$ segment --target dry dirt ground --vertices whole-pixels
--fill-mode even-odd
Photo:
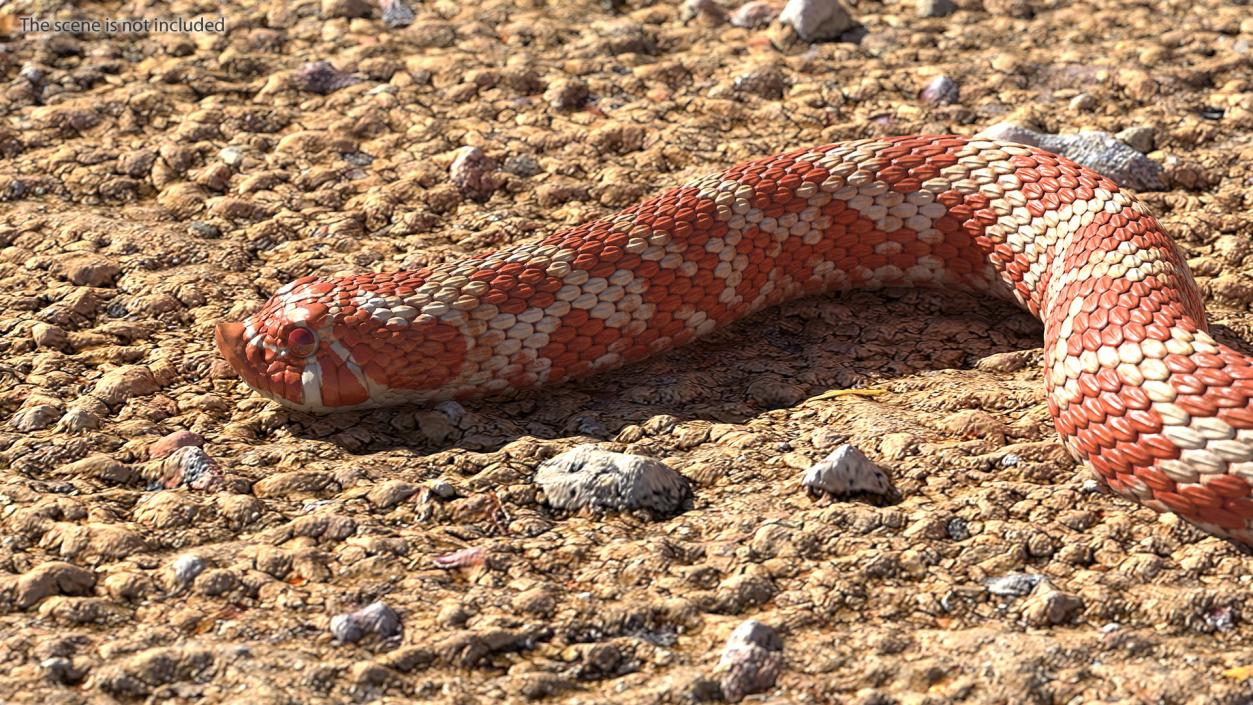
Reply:
[[[16,2],[0,13],[0,355],[0,701],[10,703],[165,702],[682,702],[717,696],[709,678],[728,633],[749,617],[776,627],[784,638],[785,671],[763,701],[786,703],[1246,703],[1253,696],[1253,556],[1100,491],[1062,450],[1048,419],[1041,376],[1040,327],[1023,312],[947,292],[893,291],[799,301],[617,374],[512,400],[466,403],[464,412],[410,408],[318,418],[287,411],[252,394],[215,354],[213,323],[242,317],[291,278],[418,266],[556,231],[742,159],[807,144],[922,131],[972,132],[1008,119],[1053,132],[1150,126],[1170,185],[1143,196],[1187,253],[1222,336],[1253,341],[1253,10],[1238,1],[959,0],[955,15],[921,19],[912,2],[861,0],[850,9],[863,28],[837,41],[808,45],[775,28],[746,29],[683,16],[674,2],[553,0],[412,3],[413,23],[389,28],[377,7],[353,0],[245,2],[225,4],[226,34],[25,35],[15,16],[72,17],[60,2]],[[530,480],[540,461],[584,442],[661,459],[694,481],[695,506],[676,517],[557,515]],[[800,487],[802,471],[847,438],[885,467],[901,496],[894,502],[812,500]],[[377,600],[396,610],[403,630],[391,639],[335,640],[330,619]],[[449,181],[449,163],[461,147],[477,146],[498,165],[496,189],[482,202]],[[78,3],[80,17],[186,17],[218,11],[218,2]],[[1059,593],[1048,599],[987,588],[1022,573],[1046,576]],[[180,430],[203,436],[203,451],[162,461],[160,439]],[[917,92],[942,73],[960,84],[960,101],[936,107]],[[469,548],[464,567],[443,567],[435,558]],[[816,397],[843,388],[886,390],[886,394]],[[298,71],[321,59],[346,75]]]

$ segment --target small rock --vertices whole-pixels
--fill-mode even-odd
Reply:
[[[1140,152],[1146,154],[1154,150],[1156,145],[1156,131],[1154,127],[1148,126],[1138,126],[1125,129],[1115,134],[1116,138]]]
[[[28,62],[23,65],[19,71],[18,76],[33,85],[37,86],[43,84],[46,78],[46,74],[42,68],[34,64]]]
[[[727,18],[727,12],[714,0],[683,0],[680,10],[680,19],[685,23],[698,17],[707,22],[716,25],[725,22]]]
[[[369,17],[374,9],[369,0],[323,0],[321,6],[321,17],[326,18],[360,18]]]
[[[305,64],[292,75],[292,81],[296,88],[309,92],[324,95],[360,82],[359,78],[350,73],[337,70],[329,61],[321,60]]]
[[[74,254],[58,261],[50,269],[51,273],[72,283],[81,286],[102,287],[111,285],[121,271],[119,266],[102,255],[92,253]]]
[[[503,165],[503,169],[507,172],[522,177],[529,177],[540,173],[543,169],[534,156],[527,154],[520,154],[507,157]]]
[[[919,17],[927,18],[944,17],[951,15],[958,8],[952,0],[917,0],[916,5],[916,12]]]
[[[956,103],[960,97],[960,89],[957,83],[947,76],[941,75],[933,79],[919,92],[918,97],[922,101],[936,105],[944,105]]]
[[[747,3],[738,8],[730,17],[730,22],[734,27],[750,28],[754,29],[769,25],[778,14],[778,9],[770,3],[756,0]]]
[[[1029,624],[1036,626],[1050,626],[1066,622],[1077,612],[1083,609],[1084,603],[1081,598],[1061,591],[1055,587],[1046,579],[1042,579],[1023,603],[1023,618]]]
[[[746,93],[773,100],[779,100],[783,97],[788,87],[787,77],[777,67],[768,65],[755,68],[737,77],[734,81],[733,86],[736,91]]]
[[[592,445],[582,445],[542,463],[535,476],[535,481],[543,490],[548,504],[559,509],[574,510],[585,508],[597,510],[620,510],[643,509],[662,515],[675,513],[690,503],[693,495],[689,480],[659,461],[641,456],[603,451]]]
[[[869,493],[879,495],[889,495],[893,489],[886,473],[854,446],[846,443],[840,446],[823,460],[809,468],[803,477],[802,485],[807,488],[813,497],[823,493],[833,496],[842,496],[854,493]]]
[[[211,597],[223,595],[234,589],[239,583],[238,578],[233,571],[223,568],[217,568],[204,571],[195,581],[195,589],[198,594]]]
[[[1107,132],[1096,131],[1062,135],[1039,133],[1014,123],[998,123],[980,133],[982,137],[1009,141],[1038,147],[1069,158],[1110,178],[1121,186],[1139,190],[1154,190],[1162,188],[1163,167]]]
[[[48,404],[38,404],[20,409],[10,420],[10,425],[19,431],[28,432],[42,430],[51,426],[62,416],[62,410],[58,407]]]
[[[439,479],[428,481],[427,486],[435,497],[441,500],[447,501],[457,498],[459,494],[455,487],[446,481]]]
[[[151,169],[157,158],[157,153],[152,150],[142,149],[129,152],[118,159],[117,166],[117,172],[135,178],[144,178],[150,173]]]
[[[544,93],[544,97],[553,108],[561,110],[574,110],[581,109],[587,102],[590,96],[590,91],[586,82],[578,78],[555,80]]]
[[[101,417],[88,409],[76,408],[70,408],[61,418],[58,424],[60,428],[68,432],[73,433],[91,429],[99,429],[103,423]]]
[[[451,182],[458,187],[465,196],[480,201],[486,201],[501,183],[495,171],[497,166],[495,161],[486,156],[479,148],[466,146],[460,149],[450,167],[449,172]]]
[[[1088,112],[1094,110],[1098,105],[1097,99],[1092,95],[1085,92],[1077,95],[1072,98],[1069,103],[1070,109],[1082,112]]]
[[[376,509],[383,510],[389,509],[401,503],[419,491],[420,486],[401,480],[388,480],[378,485],[367,494],[367,499]]]
[[[239,147],[233,146],[229,146],[220,150],[218,155],[222,162],[231,167],[237,167],[242,163],[244,155],[243,151]]]
[[[779,22],[792,27],[802,40],[811,42],[834,39],[855,26],[854,22],[846,9],[836,0],[790,0],[778,17]]]
[[[129,365],[111,370],[100,379],[94,387],[93,394],[107,404],[112,406],[121,404],[131,398],[155,393],[160,388],[151,370],[147,366]]]
[[[156,460],[164,458],[180,448],[192,446],[200,447],[204,445],[205,440],[201,435],[185,430],[179,430],[165,436],[151,444],[148,449],[148,455],[150,459]]]
[[[195,578],[203,572],[207,566],[203,559],[193,554],[186,554],[174,560],[170,566],[170,570],[173,583],[176,589],[180,589],[189,586]]]
[[[400,616],[391,607],[381,602],[374,602],[359,610],[349,613],[333,616],[330,622],[330,630],[337,640],[343,643],[354,643],[370,635],[383,639],[387,639],[399,633],[401,628]]]
[[[487,549],[481,546],[464,548],[448,554],[437,556],[432,559],[436,567],[447,570],[459,568],[472,567],[484,565],[487,560]]]
[[[1045,577],[1041,575],[1015,572],[989,579],[984,583],[990,593],[998,596],[1013,597],[1023,596],[1031,593]]]
[[[197,237],[208,239],[215,239],[221,236],[221,230],[213,224],[202,221],[193,221],[188,226],[189,233]]]
[[[60,685],[74,685],[82,681],[87,672],[86,668],[75,667],[71,659],[63,656],[55,656],[41,660],[39,665],[45,676],[50,682]]]
[[[382,19],[385,25],[390,28],[399,28],[411,25],[415,19],[415,14],[411,8],[402,0],[382,0],[381,7],[381,11]]]
[[[224,484],[224,476],[219,464],[201,448],[196,446],[184,446],[173,450],[161,461],[159,486],[168,489],[183,487],[198,491],[212,492],[222,488]]]
[[[749,620],[740,624],[729,637],[714,672],[720,679],[721,688],[726,700],[730,702],[738,702],[748,695],[765,692],[773,687],[783,669],[783,643],[777,632],[771,627],[755,620]]]

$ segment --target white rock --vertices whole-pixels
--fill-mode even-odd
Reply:
[[[800,38],[806,41],[818,41],[838,38],[844,32],[854,27],[855,23],[845,8],[836,0],[790,0],[778,17],[780,22],[791,26]]]
[[[576,447],[543,463],[535,474],[535,481],[542,487],[548,504],[559,509],[575,510],[585,508],[604,510],[644,509],[660,514],[673,514],[690,503],[692,492],[689,480],[657,460],[641,456],[609,452],[589,444]]]
[[[749,620],[740,624],[729,637],[714,672],[717,676],[726,700],[736,703],[751,694],[764,692],[773,687],[784,666],[782,640],[772,627],[754,620]]]
[[[801,483],[813,493],[819,492],[837,496],[863,492],[887,496],[892,490],[891,483],[885,472],[854,446],[846,443],[840,446],[823,460],[808,468]]]

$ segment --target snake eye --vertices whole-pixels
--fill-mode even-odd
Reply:
[[[296,357],[307,357],[311,355],[317,350],[318,342],[316,334],[307,327],[299,326],[289,332],[287,338],[287,348],[292,355]]]

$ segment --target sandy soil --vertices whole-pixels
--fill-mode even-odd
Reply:
[[[684,22],[677,4],[642,0],[415,2],[410,26],[390,27],[362,0],[245,2],[226,10],[226,35],[24,36],[14,16],[71,17],[57,2],[16,2],[0,14],[0,249],[0,700],[9,703],[164,702],[686,702],[718,696],[710,677],[728,633],[749,617],[776,627],[784,639],[785,670],[765,701],[877,703],[1246,703],[1253,697],[1253,561],[1233,546],[1101,492],[1055,440],[1043,396],[1039,326],[1024,312],[950,293],[893,291],[796,302],[621,373],[509,401],[467,404],[464,411],[402,409],[317,418],[287,411],[252,394],[215,355],[212,324],[247,314],[284,282],[300,276],[417,266],[559,230],[740,159],[807,144],[922,131],[971,132],[1010,119],[1052,132],[1151,127],[1170,186],[1143,196],[1188,254],[1225,341],[1253,340],[1253,13],[1248,5],[1221,0],[1113,1],[960,0],[953,16],[920,19],[913,3],[862,0],[850,9],[863,28],[839,41],[808,45],[776,27],[746,30],[700,17]],[[557,515],[530,480],[542,460],[584,442],[661,459],[694,481],[694,508],[675,517]],[[849,439],[890,472],[899,502],[812,500],[799,485],[804,469]],[[400,634],[343,644],[329,629],[333,616],[382,600],[401,618]],[[449,181],[449,164],[462,146],[476,146],[499,165],[497,188],[482,202]],[[85,17],[192,17],[218,3],[81,3]],[[960,101],[936,107],[917,92],[940,73],[960,84]],[[1058,592],[1017,596],[987,585],[1044,575]],[[204,450],[161,457],[177,431],[200,434]],[[435,558],[470,547],[464,567],[443,567]],[[888,393],[814,398],[850,386]],[[299,70],[322,59],[346,76]]]

